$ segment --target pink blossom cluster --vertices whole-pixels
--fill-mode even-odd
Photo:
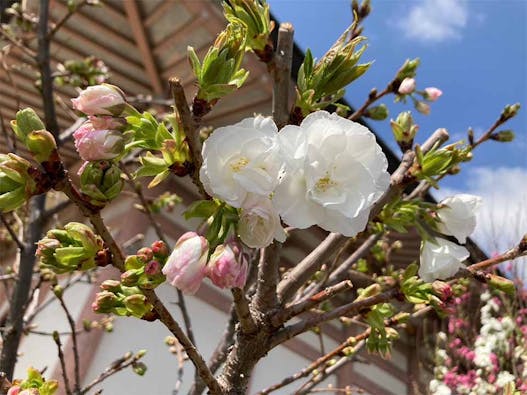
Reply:
[[[481,296],[482,305],[479,316],[479,325],[472,320],[474,314],[469,311],[472,295],[468,292],[451,300],[452,314],[448,315],[447,325],[448,331],[439,335],[440,342],[436,351],[434,374],[435,378],[431,381],[429,390],[431,394],[460,394],[501,393],[508,383],[514,384],[517,391],[527,393],[527,366],[522,356],[527,355],[527,345],[525,341],[527,334],[527,311],[525,307],[527,300],[525,293],[519,292],[516,300],[510,300],[499,294],[493,295],[487,290]]]
[[[442,95],[442,91],[435,87],[428,87],[421,91],[416,90],[416,79],[409,77],[402,80],[398,88],[397,92],[404,102],[406,96],[409,95],[413,99],[416,110],[421,113],[425,115],[429,115],[430,111],[430,105],[426,101],[430,102],[434,102]],[[420,95],[424,101],[418,100],[414,97],[414,92]]]
[[[248,271],[248,263],[241,246],[235,241],[231,241],[218,245],[209,258],[209,245],[206,239],[194,232],[187,232],[179,238],[172,253],[168,259],[162,271],[166,276],[169,283],[187,294],[194,294],[199,288],[203,280],[206,276],[217,286],[221,288],[242,288],[245,284]]]
[[[124,148],[124,139],[121,130],[127,122],[121,117],[125,108],[126,104],[124,93],[118,88],[112,85],[106,84],[91,86],[80,92],[79,96],[72,100],[74,109],[88,116],[88,120],[79,127],[73,134],[76,148],[81,158],[85,161],[107,160],[115,158],[121,154]]]

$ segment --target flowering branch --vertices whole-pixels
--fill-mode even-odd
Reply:
[[[277,47],[274,55],[272,73],[274,79],[273,90],[273,101],[272,105],[273,111],[273,118],[279,129],[287,123],[289,116],[289,100],[293,49],[293,37],[294,31],[293,26],[289,23],[281,23],[278,32],[278,36]]]
[[[138,182],[134,182],[133,178],[126,166],[121,161],[121,168],[127,177],[129,183],[136,193],[140,201],[144,211],[155,231],[158,238],[168,245],[167,238],[159,225],[155,219],[142,190],[142,185]],[[186,305],[183,293],[177,288],[178,302],[178,306],[182,314],[188,336],[192,343],[195,343],[195,339],[193,333],[189,314]]]

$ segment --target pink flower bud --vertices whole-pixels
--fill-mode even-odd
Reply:
[[[430,106],[426,103],[421,101],[417,101],[415,107],[417,111],[425,115],[429,115],[430,113]]]
[[[126,121],[124,118],[120,118],[109,116],[89,116],[89,120],[92,124],[95,130],[96,129],[116,130],[120,130],[126,125]]]
[[[79,96],[72,100],[73,106],[75,109],[88,115],[101,115],[120,116],[125,108],[125,97],[123,92],[115,86],[108,84],[100,84],[102,85],[91,86],[80,92]]]
[[[416,87],[416,82],[414,78],[405,78],[401,83],[398,89],[398,93],[404,95],[413,93]]]
[[[208,241],[194,232],[187,232],[179,238],[162,271],[166,276],[169,283],[187,294],[193,294],[198,290],[201,283],[206,274],[206,267],[208,251]]]
[[[424,99],[430,101],[435,101],[442,95],[442,91],[440,89],[433,87],[429,87],[424,90]]]
[[[8,390],[7,395],[19,395],[21,389],[20,386],[16,385],[14,386],[13,386]]]
[[[149,261],[145,266],[144,270],[147,275],[153,276],[161,273],[161,267],[158,261]]]
[[[215,285],[221,288],[231,288],[235,287],[242,288],[245,284],[248,271],[248,265],[247,261],[243,256],[240,246],[234,242],[228,243],[217,246],[209,261],[207,275]]]
[[[95,129],[90,121],[87,121],[77,129],[74,133],[75,146],[81,158],[86,161],[91,161],[112,159],[118,156],[124,148],[124,141],[121,133],[114,130],[101,130]]]

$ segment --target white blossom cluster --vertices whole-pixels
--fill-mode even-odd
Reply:
[[[271,243],[273,238],[284,242],[285,234],[280,223],[280,218],[290,226],[302,229],[317,225],[324,229],[351,237],[364,229],[372,206],[389,186],[390,178],[387,169],[387,160],[372,132],[362,125],[325,111],[317,111],[307,116],[299,126],[287,125],[280,132],[272,119],[259,116],[245,119],[237,124],[216,129],[204,144],[202,152],[204,160],[200,173],[200,178],[207,192],[234,207],[241,209],[239,231],[242,241],[250,247],[263,247]]]
[[[436,279],[446,279],[454,275],[462,265],[462,262],[468,258],[470,254],[466,248],[448,240],[441,238],[435,238],[433,241],[423,242],[421,248],[419,276],[425,281],[430,282]],[[454,196],[446,198],[438,204],[437,216],[440,221],[438,229],[442,234],[453,236],[457,239],[459,243],[465,243],[468,236],[475,230],[476,224],[476,212],[481,204],[481,198],[477,196],[465,194],[459,194]]]

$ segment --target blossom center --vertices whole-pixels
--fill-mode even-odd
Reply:
[[[236,160],[230,163],[230,167],[233,172],[237,173],[241,171],[242,169],[246,167],[249,162],[249,159],[245,157],[241,157]]]
[[[325,192],[329,189],[336,186],[337,184],[336,182],[332,180],[328,174],[326,174],[326,176],[322,178],[318,179],[318,180],[315,185],[315,189],[319,192]]]

